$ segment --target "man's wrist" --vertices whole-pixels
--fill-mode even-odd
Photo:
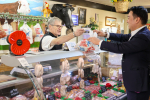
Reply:
[[[107,33],[105,31],[105,36],[103,37],[107,37]]]
[[[74,37],[76,37],[75,32],[73,32]]]

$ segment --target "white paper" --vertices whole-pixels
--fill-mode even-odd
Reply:
[[[69,49],[69,51],[75,51],[76,49],[75,50],[76,43],[74,42],[66,42],[66,44]]]
[[[23,67],[28,67],[29,65],[29,64],[25,58],[18,58],[18,59],[20,63]]]
[[[117,71],[114,71],[113,76],[117,77]]]
[[[112,80],[115,80],[115,77],[111,77]]]
[[[119,74],[122,74],[122,69],[119,69]]]

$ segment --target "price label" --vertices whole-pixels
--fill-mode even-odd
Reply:
[[[22,66],[25,67],[29,66],[29,64],[25,58],[18,58],[19,61]]]
[[[112,80],[115,80],[115,77],[111,77]]]
[[[75,49],[76,43],[74,42],[66,42],[67,48],[68,46],[69,51],[75,51]]]
[[[122,74],[122,69],[119,69],[119,74]]]
[[[114,71],[113,76],[117,77],[117,71]]]

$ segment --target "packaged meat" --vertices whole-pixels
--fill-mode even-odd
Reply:
[[[4,31],[1,25],[1,22],[0,24],[0,38],[4,38],[6,36],[6,32]]]
[[[119,96],[123,93],[117,93],[117,92],[113,90],[109,90],[101,94],[104,96],[110,97],[119,95]]]
[[[27,100],[27,98],[26,97],[22,95],[18,95],[18,96],[12,98],[9,100]]]
[[[25,32],[27,38],[30,42],[31,45],[33,43],[32,30],[27,24],[25,21],[22,27],[20,27],[21,32],[22,31]]]
[[[25,93],[24,96],[26,96],[26,97],[31,99],[32,97],[33,99],[34,95],[35,89],[34,89],[32,90],[31,90]]]
[[[64,85],[63,87],[62,85],[60,90],[61,96],[65,96],[66,94],[66,88],[68,88]]]
[[[10,100],[8,99],[4,96],[0,96],[0,100]]]
[[[70,81],[71,81],[72,84],[74,84],[78,82],[78,75],[73,76],[75,77],[71,77]]]
[[[84,89],[87,91],[93,92],[91,91],[97,90],[97,91],[101,90],[101,87],[99,86],[93,85],[89,85],[91,86],[86,86]]]
[[[51,90],[51,87],[43,87],[42,89],[44,90],[42,91],[46,93],[51,92],[52,88]]]
[[[43,100],[44,98],[41,91],[39,90],[35,91],[34,94],[34,98],[37,98],[39,100]],[[38,91],[38,94],[37,92]]]
[[[67,100],[68,98],[73,99],[75,99],[77,97],[81,98],[84,97],[85,92],[83,91],[85,90],[79,89],[74,89],[69,92],[67,92],[66,96]]]
[[[13,32],[13,29],[11,25],[9,25],[7,20],[6,19],[3,26],[2,24],[2,28],[5,32],[7,37],[9,35]],[[3,38],[1,38],[0,41],[0,45],[9,45],[7,41],[7,38],[5,37]],[[4,34],[4,33],[3,32],[3,34]]]
[[[52,87],[53,91],[56,92],[60,92],[61,85],[62,84],[58,83]]]
[[[105,100],[103,98],[96,96],[91,99],[93,100]]]
[[[81,79],[80,84],[80,88],[82,89],[86,86],[83,84],[85,84],[83,79]]]
[[[40,64],[36,64],[35,67],[35,76],[37,77],[41,77],[43,74],[43,66]]]

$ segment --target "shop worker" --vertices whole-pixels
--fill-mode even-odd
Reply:
[[[49,32],[46,33],[42,38],[40,42],[40,45],[39,50],[42,51],[57,50],[62,49],[62,44],[77,36],[79,36],[83,34],[84,33],[84,29],[78,29],[74,32],[67,34],[69,35],[59,36],[61,35],[62,23],[62,22],[59,18],[55,17],[51,17],[53,18],[49,19],[48,24]]]
[[[94,30],[96,31],[99,36],[103,37],[107,37],[109,40],[113,40],[121,42],[122,43],[113,43],[99,40],[99,39],[94,37],[88,38],[89,41],[99,46],[101,50],[104,50],[116,53],[123,53],[122,62],[122,69],[124,85],[126,89],[127,93],[127,100],[148,100],[149,96],[149,77],[150,57],[150,32],[147,28],[146,24],[148,20],[148,10],[141,6],[135,6],[131,8],[130,7],[130,11],[128,15],[128,19],[127,21],[130,31],[131,29],[131,34],[122,34],[108,33],[104,33],[101,31]]]

